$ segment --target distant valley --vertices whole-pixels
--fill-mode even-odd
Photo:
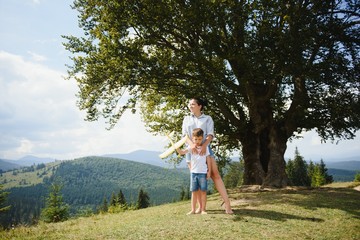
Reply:
[[[110,157],[120,159],[128,160],[137,162],[149,164],[160,167],[167,168],[174,168],[173,164],[168,162],[169,159],[161,159],[159,156],[160,152],[154,151],[141,150],[137,150],[129,153],[119,153],[100,155],[103,157]],[[35,165],[43,163],[48,163],[53,162],[57,160],[68,160],[66,159],[62,159],[42,158],[34,156],[26,156],[17,160],[0,159],[0,170],[5,171],[22,167],[23,166],[28,166]],[[353,171],[360,171],[360,156],[355,156],[349,158],[324,160],[327,168],[339,169]],[[176,168],[186,168],[186,164],[184,160],[180,164],[176,165]],[[231,157],[232,161],[238,161],[239,157]]]

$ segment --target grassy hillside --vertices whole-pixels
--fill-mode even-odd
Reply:
[[[152,206],[175,201],[173,200],[179,200],[181,190],[189,184],[189,172],[173,169],[167,169],[147,164],[118,159],[102,157],[86,157],[70,161],[59,161],[47,164],[43,164],[39,167],[29,167],[5,173],[0,176],[0,184],[3,184],[6,191],[10,192],[7,204],[12,206],[9,212],[0,217],[0,224],[8,224],[12,222],[19,223],[29,223],[33,220],[38,218],[39,214],[45,203],[45,199],[48,195],[48,191],[49,185],[55,181],[59,182],[63,185],[62,194],[65,202],[69,204],[71,213],[74,214],[81,210],[94,210],[103,203],[105,197],[109,204],[112,193],[117,194],[121,190],[125,196],[127,203],[136,203],[140,188],[148,193]]]
[[[46,224],[42,223],[33,227],[20,227],[7,231],[0,232],[2,239],[331,239],[360,239],[360,210],[359,206],[360,192],[341,184],[336,184],[317,189],[299,189],[289,188],[280,190],[268,189],[261,190],[257,187],[246,187],[230,190],[230,196],[235,215],[226,215],[220,206],[219,195],[210,195],[208,202],[208,215],[197,215],[185,216],[190,207],[189,201],[173,203],[144,209],[114,214],[95,215],[90,217],[74,219],[56,224]]]

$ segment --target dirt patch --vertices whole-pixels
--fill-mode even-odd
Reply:
[[[309,187],[293,186],[289,186],[282,188],[268,187],[264,187],[260,185],[243,185],[236,189],[237,192],[258,192],[277,191],[293,191],[306,190],[310,190],[313,188]]]

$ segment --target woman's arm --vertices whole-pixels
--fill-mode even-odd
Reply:
[[[211,141],[212,141],[213,137],[212,135],[208,135],[206,138],[205,142],[202,144],[200,154],[201,155],[207,154],[206,153],[207,148]]]
[[[207,168],[207,179],[211,178],[211,172],[212,168],[210,155],[209,154],[206,158]]]

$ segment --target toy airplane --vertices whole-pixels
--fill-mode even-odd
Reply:
[[[187,135],[178,141],[179,142],[174,143],[171,138],[173,136],[174,132],[172,132],[168,135],[167,136],[171,143],[172,144],[171,147],[166,150],[166,151],[159,155],[160,158],[165,158],[172,154],[176,149],[181,147],[184,143],[185,144],[188,139],[188,137]]]

